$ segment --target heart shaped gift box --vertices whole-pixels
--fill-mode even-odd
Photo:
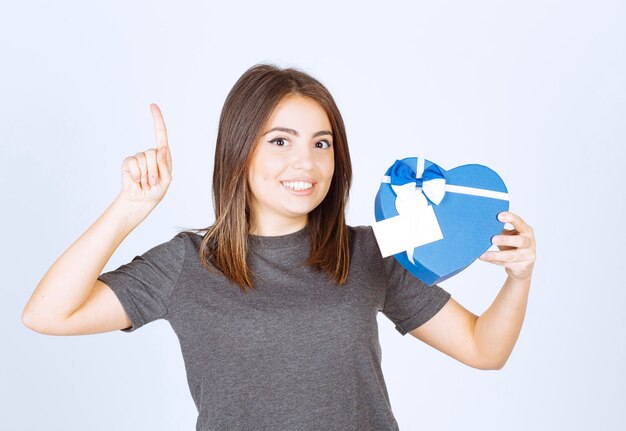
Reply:
[[[375,199],[375,222],[372,226],[383,257],[394,255],[395,259],[411,273],[429,285],[438,283],[460,272],[490,248],[492,237],[502,231],[504,224],[497,219],[498,213],[508,210],[509,205],[507,188],[502,180],[493,170],[478,164],[463,165],[447,171],[430,161],[415,157],[398,160],[386,171]]]

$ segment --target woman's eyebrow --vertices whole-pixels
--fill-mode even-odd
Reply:
[[[282,127],[275,127],[265,132],[262,136],[263,136],[273,131],[281,131],[292,134],[292,135],[299,136],[299,133],[295,130],[290,128]],[[328,135],[333,136],[331,132],[326,130],[321,131],[316,132],[311,136],[314,137],[325,135]]]

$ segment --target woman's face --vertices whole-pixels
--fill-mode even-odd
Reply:
[[[261,138],[256,144],[248,171],[248,183],[251,194],[251,208],[256,222],[251,229],[251,234],[269,236],[281,235],[297,231],[306,225],[308,213],[320,204],[325,197],[330,186],[334,170],[334,155],[332,131],[327,115],[321,106],[314,100],[300,96],[286,96],[277,106],[262,131]]]

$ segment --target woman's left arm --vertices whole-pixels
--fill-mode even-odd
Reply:
[[[503,367],[511,353],[519,335],[524,318],[535,258],[535,241],[533,229],[518,216],[511,212],[501,212],[498,217],[500,221],[512,223],[514,230],[503,230],[501,234],[493,237],[493,243],[498,246],[499,251],[486,251],[479,259],[505,267],[507,278],[497,296],[489,308],[479,317],[468,311],[452,299],[430,320],[409,333],[415,337],[456,359],[475,368],[486,369],[499,369]]]

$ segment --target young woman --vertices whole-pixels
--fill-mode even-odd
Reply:
[[[490,308],[479,317],[466,310],[438,285],[429,287],[411,275],[391,257],[382,259],[371,226],[346,226],[344,214],[351,182],[352,170],[343,120],[328,90],[318,81],[299,70],[257,64],[242,75],[227,97],[221,115],[214,161],[213,186],[215,222],[207,228],[183,231],[116,270],[100,274],[104,266],[125,237],[146,218],[163,197],[172,181],[172,161],[164,122],[158,107],[151,104],[158,146],[123,160],[121,192],[100,218],[54,262],[37,287],[24,310],[23,323],[39,333],[61,335],[89,334],[117,330],[131,332],[155,319],[167,318],[180,341],[192,397],[198,409],[197,430],[398,430],[382,374],[376,315],[383,311],[403,336],[407,333],[473,368],[500,369],[511,353],[523,322],[535,255],[534,230],[511,212],[500,213],[500,219],[515,226],[492,239],[501,250],[486,252],[480,259],[505,267],[508,277]]]

